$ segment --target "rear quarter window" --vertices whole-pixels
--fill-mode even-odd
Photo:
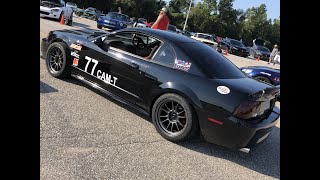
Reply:
[[[222,55],[211,47],[203,43],[197,42],[193,42],[191,43],[181,43],[180,46],[181,46],[181,50],[188,56],[192,59],[192,62],[196,63],[201,69],[205,71],[205,74],[209,74],[210,78],[217,79],[227,79],[240,78],[244,78],[246,77],[236,65],[235,65]]]

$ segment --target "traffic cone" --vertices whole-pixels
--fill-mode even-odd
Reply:
[[[61,19],[60,24],[65,24],[64,15],[62,15]]]
[[[260,56],[258,56],[256,60],[259,61],[260,61]]]
[[[224,55],[228,55],[228,48],[226,48]]]

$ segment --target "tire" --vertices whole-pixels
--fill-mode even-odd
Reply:
[[[47,69],[50,75],[57,78],[62,78],[69,77],[71,73],[71,60],[70,51],[68,47],[68,46],[61,42],[53,42],[48,48],[46,55],[46,63]]]
[[[258,76],[254,77],[254,79],[260,81],[268,83],[268,84],[272,84],[271,81],[267,78],[263,76]]]
[[[100,29],[102,29],[102,26],[97,24],[97,28]]]
[[[195,135],[198,131],[199,127],[197,118],[192,106],[188,103],[186,99],[179,95],[171,93],[169,93],[161,96],[156,100],[153,106],[152,111],[152,121],[156,129],[161,136],[168,140],[173,142],[185,140]]]

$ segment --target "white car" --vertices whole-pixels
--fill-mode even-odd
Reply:
[[[213,37],[212,35],[203,33],[196,33],[192,36],[190,37],[192,38],[199,41],[209,45],[212,46],[217,47],[218,43],[216,42],[214,42]]]
[[[44,1],[40,1],[40,17],[46,17],[56,19],[61,19],[62,15],[64,15],[64,18],[69,25],[72,24],[72,17],[73,11],[71,7],[65,7],[65,3],[64,0],[46,0]]]

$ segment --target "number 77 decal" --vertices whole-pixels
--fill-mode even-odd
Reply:
[[[88,61],[85,67],[85,72],[89,72],[87,71],[88,69],[89,64],[91,61],[95,64],[94,65],[91,71],[91,75],[93,75],[95,69],[98,63],[98,61],[87,56],[85,56],[85,59],[88,60]]]

